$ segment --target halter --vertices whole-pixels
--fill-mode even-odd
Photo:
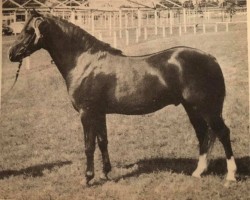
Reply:
[[[34,19],[33,23],[33,27],[35,31],[35,35],[31,37],[33,38],[34,36],[36,37],[35,40],[34,44],[38,44],[36,43],[38,42],[41,37],[42,39],[42,35],[39,30],[38,26],[36,26],[36,22],[39,20],[44,21],[42,17],[38,17]],[[3,96],[7,95],[14,87],[17,81],[19,75],[20,69],[22,65],[22,59],[19,63],[18,69],[16,73],[16,76],[14,82],[12,86]],[[31,44],[32,40],[32,39],[27,43],[22,45],[24,49],[28,49],[26,48]]]
[[[34,18],[34,20],[32,26],[34,29],[35,33],[30,40],[26,43],[22,44],[22,47],[26,50],[28,47],[32,42],[34,37],[35,37],[34,42],[34,44],[37,44],[40,38],[44,37],[43,36],[40,32],[39,28],[38,27],[37,25],[36,27],[36,22],[39,20],[45,21],[44,20],[42,17],[36,17],[38,18]]]
[[[36,17],[38,18],[34,18],[33,25],[33,27],[35,31],[36,37],[34,43],[35,44],[37,44],[40,38],[44,37],[43,36],[40,32],[39,28],[38,27],[37,25],[36,27],[36,22],[39,20],[43,21],[45,20],[41,17]]]

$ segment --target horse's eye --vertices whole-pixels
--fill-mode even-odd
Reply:
[[[34,29],[27,29],[26,28],[25,33],[29,34],[33,34],[34,33]]]

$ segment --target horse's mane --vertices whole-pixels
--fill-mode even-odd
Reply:
[[[112,47],[108,44],[97,39],[93,36],[84,30],[77,26],[65,20],[55,16],[48,14],[46,14],[46,18],[53,21],[56,25],[58,25],[65,34],[67,34],[67,38],[68,37],[73,40],[76,40],[79,45],[84,48],[85,51],[90,51],[91,53],[95,53],[99,51],[105,51],[115,55],[122,55],[122,51],[118,49]]]

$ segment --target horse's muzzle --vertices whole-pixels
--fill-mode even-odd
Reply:
[[[7,54],[10,61],[13,62],[19,62],[15,60],[17,59],[16,58],[15,55],[13,51],[13,47],[11,46],[8,50],[8,54]]]
[[[24,51],[22,50],[17,51],[13,49],[15,48],[11,47],[10,48],[8,54],[9,60],[12,62],[19,62],[23,59],[24,55]]]
[[[12,62],[19,62],[20,60],[18,57],[14,56],[11,54],[9,54],[9,60]]]

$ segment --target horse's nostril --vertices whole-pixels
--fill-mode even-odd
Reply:
[[[10,61],[13,62],[14,60],[14,58],[12,54],[8,54],[10,55],[8,56]]]

